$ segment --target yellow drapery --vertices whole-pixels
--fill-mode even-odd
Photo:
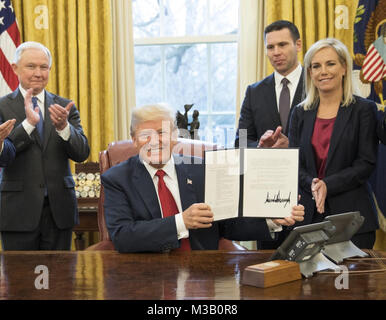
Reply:
[[[98,161],[99,152],[107,147],[108,143],[114,140],[114,116],[112,82],[112,37],[111,4],[110,0],[12,0],[21,35],[22,41],[36,41],[40,42],[49,48],[53,57],[53,64],[47,90],[73,100],[76,104],[81,116],[81,122],[91,147],[89,161]]]
[[[309,47],[318,40],[329,37],[333,37],[342,41],[348,48],[350,52],[353,52],[353,28],[358,0],[326,0],[322,1],[316,0],[270,0],[266,1],[267,11],[267,25],[277,20],[281,19],[291,21],[298,27],[303,44],[303,48],[299,55],[300,62],[303,62],[304,55]],[[272,73],[273,69],[268,60],[267,62],[267,70],[268,74]]]

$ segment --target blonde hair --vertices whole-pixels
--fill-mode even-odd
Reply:
[[[353,66],[352,60],[347,48],[342,42],[334,38],[328,38],[317,41],[309,48],[304,58],[304,66],[305,92],[306,96],[302,104],[305,110],[310,110],[315,108],[320,98],[319,93],[312,81],[310,75],[310,70],[313,57],[319,51],[324,48],[333,48],[337,54],[341,64],[346,67],[346,73],[342,81],[343,91],[342,106],[347,106],[355,101],[353,94],[354,94],[353,80],[352,76],[353,76],[352,70]]]
[[[133,138],[137,127],[141,122],[157,120],[161,119],[170,120],[172,126],[172,130],[177,129],[175,115],[174,111],[170,107],[170,106],[165,103],[155,103],[157,104],[145,105],[137,108],[133,110],[131,120],[130,133]]]

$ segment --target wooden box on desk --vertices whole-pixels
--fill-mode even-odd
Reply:
[[[283,260],[275,260],[264,263],[253,265],[246,267],[244,271],[242,280],[242,284],[246,285],[250,285],[262,288],[265,288],[301,279],[301,276],[299,264],[295,262]]]

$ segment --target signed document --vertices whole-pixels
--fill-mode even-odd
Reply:
[[[215,221],[225,219],[240,217],[283,218],[290,215],[292,206],[297,205],[298,191],[298,149],[271,149],[260,148],[256,149],[235,149],[211,151],[205,153],[205,202],[211,206]]]

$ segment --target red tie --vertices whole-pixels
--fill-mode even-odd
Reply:
[[[172,216],[178,213],[179,211],[173,196],[170,191],[167,187],[164,181],[163,177],[165,176],[165,172],[162,170],[158,170],[155,175],[158,176],[158,194],[160,201],[162,209],[163,217],[167,217]],[[181,241],[181,245],[180,250],[191,250],[189,240],[190,239],[184,238]]]

